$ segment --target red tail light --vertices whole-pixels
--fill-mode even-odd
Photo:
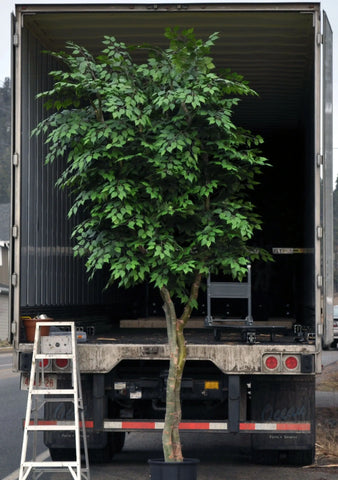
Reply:
[[[275,370],[278,366],[278,358],[275,356],[270,355],[265,358],[265,365],[267,369],[271,370]]]
[[[45,368],[49,365],[49,360],[47,359],[43,359],[39,361],[39,367],[42,368],[42,367]]]
[[[69,363],[69,360],[67,359],[56,359],[55,362],[55,364],[58,368],[63,369],[67,368]]]
[[[286,358],[284,362],[286,367],[291,370],[293,370],[297,368],[298,366],[298,359],[294,356],[290,356]]]

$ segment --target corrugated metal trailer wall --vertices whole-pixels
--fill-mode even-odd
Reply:
[[[21,293],[20,302],[21,306],[57,306],[95,304],[102,302],[102,286],[100,280],[88,283],[82,279],[86,275],[84,263],[73,257],[70,239],[73,221],[65,221],[70,204],[70,197],[55,187],[55,183],[63,168],[62,160],[58,159],[51,165],[45,165],[46,148],[43,137],[31,137],[30,133],[37,123],[45,114],[42,100],[36,101],[36,95],[50,86],[48,72],[54,67],[52,59],[41,61],[41,56],[46,56],[41,45],[28,30],[23,29],[24,36],[22,56],[22,100],[23,104],[21,170],[21,178],[25,179],[21,184],[21,256],[20,261],[21,277]]]

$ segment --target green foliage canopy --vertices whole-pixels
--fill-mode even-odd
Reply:
[[[259,150],[262,138],[234,125],[231,114],[243,95],[256,95],[239,75],[229,72],[217,72],[209,52],[219,35],[215,32],[205,41],[196,39],[192,30],[168,29],[165,34],[170,43],[167,49],[144,45],[133,50],[112,37],[104,37],[102,52],[96,59],[83,47],[68,42],[67,52],[53,53],[68,67],[51,72],[54,82],[53,88],[39,96],[47,99],[47,106],[53,112],[35,128],[34,134],[46,133],[49,150],[46,162],[52,162],[58,155],[67,157],[67,165],[58,182],[61,187],[68,187],[75,197],[69,215],[81,214],[81,218],[73,233],[76,244],[74,254],[87,257],[87,268],[92,273],[105,267],[109,268],[109,282],[118,282],[120,286],[128,287],[147,280],[156,287],[166,287],[184,303],[188,298],[187,291],[197,271],[203,275],[224,271],[238,278],[245,274],[247,263],[262,255],[268,255],[247,246],[255,231],[261,228],[261,222],[248,198],[248,191],[256,186],[256,176],[266,163]],[[136,61],[132,57],[146,54],[146,60]]]

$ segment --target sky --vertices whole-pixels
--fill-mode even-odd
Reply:
[[[0,0],[1,4],[0,29],[0,82],[2,83],[5,78],[10,76],[10,50],[11,14],[14,10],[15,3],[24,4],[72,4],[95,3],[93,0],[61,0],[57,1],[49,0],[18,0],[16,3],[15,0]],[[333,88],[333,172],[334,186],[338,173],[338,0],[322,0],[320,3],[327,14],[333,31],[333,73],[334,77]],[[279,3],[279,1],[269,0],[254,0],[252,3]],[[95,2],[98,3],[123,3],[123,1],[105,0]],[[289,3],[309,3],[305,0],[299,0],[295,1],[289,0]],[[224,3],[241,3],[239,0],[224,0]],[[150,3],[150,0],[145,0],[141,3]],[[242,3],[251,3],[247,0]]]

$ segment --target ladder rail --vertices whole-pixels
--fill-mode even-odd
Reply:
[[[31,417],[32,405],[32,393],[36,379],[36,358],[38,347],[40,330],[37,323],[33,347],[32,362],[28,393],[26,410],[25,421],[25,426],[29,425]],[[27,454],[28,440],[28,429],[24,428],[22,449],[21,456],[19,478],[19,480],[25,480],[31,471],[28,471],[27,475],[23,476],[23,465],[25,462]],[[34,446],[33,448],[33,456],[34,454]]]
[[[78,368],[77,370],[78,382],[80,398],[79,396],[79,404],[82,428],[82,437],[84,447],[85,465],[87,466],[88,470],[88,476],[89,474],[89,461],[88,446],[87,441],[86,426],[84,412],[83,398],[82,391],[82,387],[81,383],[80,372]],[[90,480],[89,476],[87,480]]]
[[[74,390],[74,409],[75,431],[75,444],[76,450],[77,472],[81,472],[81,458],[80,435],[80,429],[79,406],[79,394],[78,387],[77,368],[73,368],[71,373],[72,377],[72,386]],[[72,352],[77,352],[77,344],[75,334],[72,328],[72,335],[71,339],[72,345]],[[81,478],[81,473],[80,475]]]

